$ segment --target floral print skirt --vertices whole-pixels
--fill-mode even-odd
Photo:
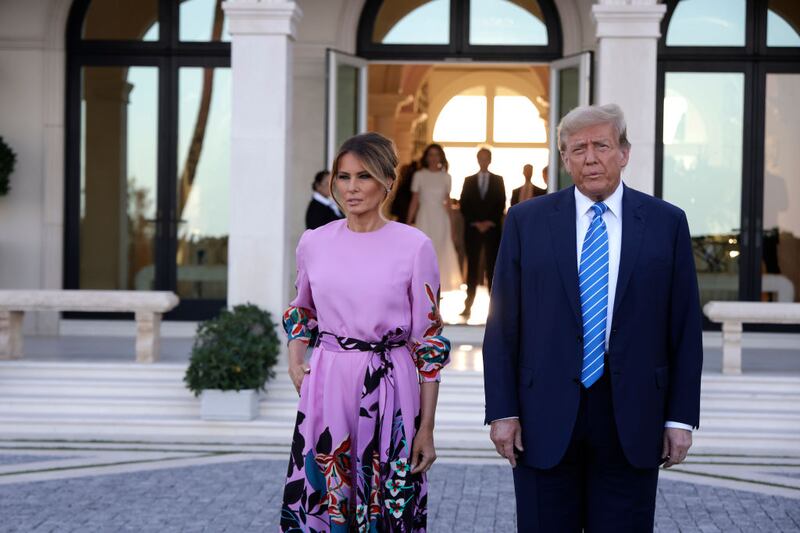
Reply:
[[[324,343],[315,349],[310,362],[311,371],[303,381],[282,506],[280,532],[424,532],[426,528],[427,486],[425,474],[410,474],[411,445],[419,422],[420,398],[417,369],[407,347],[395,347],[385,353],[349,351]]]

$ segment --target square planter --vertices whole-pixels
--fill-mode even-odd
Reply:
[[[259,398],[258,391],[251,389],[238,391],[230,390],[203,390],[201,397],[201,417],[205,420],[253,420],[258,416],[259,408]]]

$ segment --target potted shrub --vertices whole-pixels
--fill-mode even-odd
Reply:
[[[190,362],[184,380],[189,388],[196,396],[201,395],[201,408],[202,418],[208,420],[253,420],[258,414],[258,392],[264,390],[265,382],[274,376],[273,368],[278,358],[280,342],[269,313],[251,304],[235,306],[232,310],[223,310],[218,316],[199,325],[192,350]]]
[[[2,137],[0,137],[0,197],[5,195],[10,191],[9,178],[10,174],[13,172],[16,162],[16,155]]]

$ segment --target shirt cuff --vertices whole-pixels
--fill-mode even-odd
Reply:
[[[490,424],[492,422],[506,420],[517,420],[520,418],[517,416],[513,416],[511,417],[507,417],[495,419],[491,421],[490,420]]]
[[[690,425],[678,422],[672,421],[666,421],[665,424],[665,428],[671,428],[682,429],[690,431],[690,432],[693,431],[693,427]]]

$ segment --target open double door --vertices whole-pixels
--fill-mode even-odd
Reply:
[[[367,127],[367,106],[368,92],[367,75],[368,60],[329,49],[327,53],[327,97],[325,165],[330,165],[339,146],[350,136],[366,131]],[[591,101],[591,75],[592,57],[590,51],[558,60],[550,63],[550,109],[548,138],[550,147],[549,164],[551,169],[558,169],[558,179],[550,179],[550,190],[554,191],[572,184],[571,180],[562,167],[557,146],[556,129],[561,118],[572,109],[580,105],[588,105]],[[557,175],[551,172],[551,176]]]

